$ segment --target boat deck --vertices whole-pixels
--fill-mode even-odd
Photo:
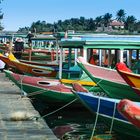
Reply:
[[[57,140],[56,136],[53,133],[46,123],[42,118],[37,120],[33,118],[36,117],[40,117],[40,114],[35,109],[29,99],[24,97],[22,99],[20,95],[20,90],[11,82],[6,78],[4,73],[0,73],[0,139],[3,140]],[[25,116],[22,119],[19,115],[19,113],[23,116],[21,117]],[[20,118],[14,117],[17,116],[16,113],[17,113]]]

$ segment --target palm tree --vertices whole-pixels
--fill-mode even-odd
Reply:
[[[124,10],[122,9],[121,9],[117,12],[116,16],[117,18],[116,19],[121,22],[124,22],[125,20],[125,16],[126,14]]]
[[[125,29],[129,30],[130,32],[134,31],[135,26],[136,22],[136,18],[133,16],[129,16],[126,18],[125,25]]]
[[[88,23],[87,21],[88,25],[86,29],[90,31],[94,31],[95,29],[95,23],[93,19],[91,17],[89,20],[88,18]]]
[[[140,32],[140,21],[138,21],[135,25],[135,32],[136,30],[139,34]]]
[[[95,21],[96,27],[101,27],[103,19],[103,17],[101,16],[97,16],[99,17],[96,17],[94,21]]]
[[[111,20],[112,16],[112,14],[108,13],[106,13],[103,17],[103,22],[105,27],[109,27],[108,26]]]

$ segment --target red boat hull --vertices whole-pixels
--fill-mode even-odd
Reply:
[[[131,101],[127,99],[124,99],[120,101],[117,107],[118,111],[125,117],[133,124],[137,127],[140,128],[140,106],[137,105]]]

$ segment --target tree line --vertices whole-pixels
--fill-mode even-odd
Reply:
[[[113,15],[109,13],[105,13],[105,14],[101,16],[97,16],[95,19],[91,18],[86,19],[85,17],[75,18],[67,19],[63,21],[62,20],[58,20],[58,21],[53,23],[53,24],[45,22],[47,21],[42,21],[38,20],[38,21],[32,23],[30,27],[19,28],[18,32],[26,32],[30,30],[30,31],[39,33],[40,32],[59,32],[68,30],[83,31],[92,31],[92,32],[96,31],[98,27],[103,27],[101,28],[108,27],[110,23],[113,19]],[[136,16],[131,15],[127,16],[125,11],[123,10],[125,9],[121,9],[116,12],[116,17],[115,19],[120,22],[124,23],[124,29],[122,29],[131,33],[135,31],[135,32],[140,33],[140,21],[139,21],[134,17]]]
[[[45,22],[47,21],[42,21],[38,20],[38,21],[32,23],[30,27],[20,27],[17,32],[26,33],[30,30],[30,31],[38,33],[43,32],[60,32],[68,30],[81,31],[88,31],[95,32],[99,27],[104,29],[105,27],[109,27],[110,22],[113,20],[113,15],[109,13],[105,13],[105,14],[101,16],[97,16],[95,19],[91,18],[86,19],[86,18],[81,16],[80,18],[75,18],[67,19],[63,21],[61,20],[57,20],[59,21],[52,23],[54,24]],[[125,10],[121,9],[117,11],[116,16],[116,20],[121,22],[124,23],[124,31],[128,31],[129,33],[133,33],[134,31],[138,33],[140,33],[140,21],[135,18],[136,17],[132,15],[130,16],[126,16]],[[3,14],[1,10],[0,11],[0,30],[2,31],[4,28],[1,23],[1,21],[3,18]],[[2,1],[4,0],[0,0],[0,4]]]

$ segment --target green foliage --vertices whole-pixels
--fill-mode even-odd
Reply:
[[[38,20],[37,22],[33,22],[31,26],[32,27],[26,28],[28,27],[23,28],[19,28],[21,29],[17,30],[21,32],[26,30],[26,33],[29,29],[30,30],[33,32],[33,29],[36,29],[36,32],[55,32],[53,31],[57,32],[56,31],[62,32],[60,31],[73,30],[84,31],[89,30],[94,31],[95,29],[95,24],[93,19],[92,18],[88,19],[83,18],[85,17],[81,17],[79,18],[74,18],[68,19],[63,21],[59,20],[53,24],[49,23],[47,23],[44,21],[42,21]]]
[[[136,18],[133,16],[128,16],[125,21],[125,29],[130,30],[128,31],[133,32],[135,28],[136,22]]]
[[[124,10],[122,9],[120,9],[117,13],[116,15],[116,19],[121,22],[124,22],[125,20],[125,16],[126,14]]]
[[[112,14],[108,13],[107,13],[103,16],[103,20],[102,18],[104,26],[107,27],[108,27],[109,23],[111,22]]]
[[[101,16],[97,16],[95,19],[91,18],[87,19],[84,17],[67,19],[63,21],[61,20],[56,21],[58,22],[50,23],[45,22],[47,21],[42,21],[38,20],[38,21],[32,23],[31,27],[18,28],[20,29],[17,31],[24,32],[28,32],[30,29],[33,33],[35,28],[36,30],[36,32],[60,32],[68,30],[83,31],[88,31],[95,32],[96,30],[96,29],[100,28],[100,33],[101,31],[106,32],[104,29],[107,28],[109,29],[109,25],[112,20],[112,14],[108,13],[105,14]],[[124,10],[122,9],[121,9],[116,12],[116,19],[121,22],[125,24],[124,29],[119,29],[112,28],[114,32],[117,33],[116,31],[118,30],[118,33],[123,34],[128,34],[134,32],[134,31],[139,33],[140,31],[140,22],[137,22],[136,18],[133,16],[127,16],[126,18],[126,14]]]
[[[140,32],[140,21],[138,21],[135,25],[135,29],[134,29],[136,32],[136,29],[139,34]]]

